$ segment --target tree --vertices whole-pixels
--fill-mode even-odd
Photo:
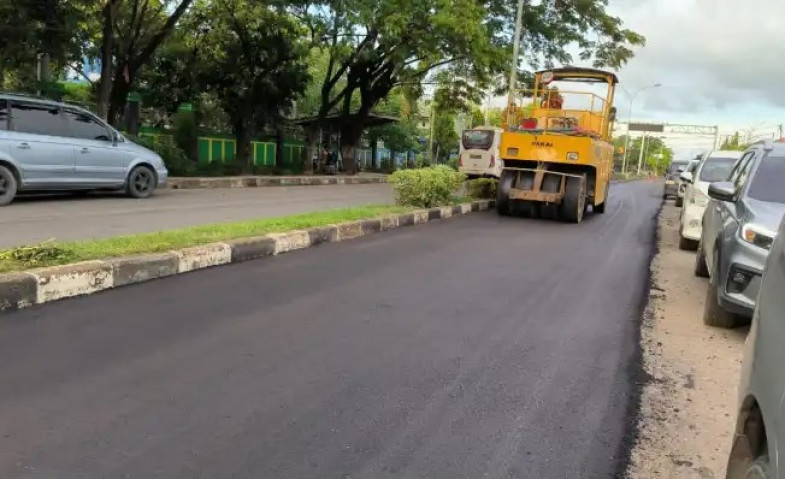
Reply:
[[[391,0],[384,2],[371,2],[366,0],[318,1],[318,8],[309,2],[301,2],[298,11],[302,18],[308,19],[314,41],[330,52],[327,69],[321,89],[321,98],[318,116],[323,119],[334,111],[355,121],[344,123],[341,133],[341,148],[345,166],[350,172],[354,171],[354,150],[373,108],[397,86],[420,83],[429,72],[441,65],[461,61],[478,65],[484,65],[492,55],[489,36],[483,26],[485,11],[481,4],[473,0],[426,0],[415,2],[404,0]],[[359,94],[359,103],[353,108],[352,101]]]
[[[505,71],[511,48],[511,34],[516,2],[505,0],[478,1],[474,0],[389,0],[385,2],[362,0],[318,0],[314,2],[304,0],[295,4],[294,9],[309,25],[312,40],[330,53],[322,88],[318,117],[323,118],[335,111],[356,121],[346,123],[341,136],[343,156],[351,171],[353,164],[353,149],[373,108],[397,85],[419,85],[436,69],[441,68],[452,76],[451,97],[478,101],[480,93],[489,88],[494,74]],[[527,7],[524,17],[527,51],[531,65],[571,62],[572,58],[568,52],[572,45],[578,45],[580,59],[591,60],[598,66],[619,67],[631,58],[633,46],[643,44],[643,37],[623,28],[620,20],[605,11],[606,0],[557,0]],[[351,108],[355,92],[360,92],[359,106]]]
[[[740,140],[740,136],[739,132],[735,132],[734,135],[725,138],[720,148],[722,150],[727,150],[744,151],[749,148],[749,143],[743,142]]]
[[[485,125],[485,116],[483,112],[477,105],[472,107],[471,114],[471,127],[473,127]]]
[[[433,150],[432,154],[436,162],[445,161],[448,159],[451,152],[457,150],[459,145],[459,136],[455,129],[455,113],[448,111],[439,111],[434,115]]]
[[[68,64],[81,54],[85,39],[83,27],[88,17],[89,0],[0,0],[0,88],[16,89],[34,91],[42,86],[38,81],[40,66],[40,79],[42,83],[52,82],[52,71]]]
[[[411,94],[400,87],[394,91],[377,107],[376,111],[381,114],[399,117],[399,121],[379,127],[373,127],[368,130],[368,138],[373,148],[377,141],[383,141],[386,147],[393,152],[406,152],[419,149],[419,140],[420,134],[412,105],[413,99],[408,95]]]
[[[644,145],[642,137],[631,138],[628,145],[627,162],[627,171],[636,170],[640,157],[641,149],[643,145],[643,161],[642,165],[647,166],[652,170],[659,174],[664,172],[667,168],[672,160],[673,156],[673,151],[665,143],[663,139],[655,136],[647,136]],[[613,139],[613,145],[616,150],[623,149],[627,140],[626,134]],[[616,169],[621,171],[621,164],[620,164],[623,153],[617,156],[617,162]]]
[[[214,95],[231,121],[232,129],[237,141],[236,159],[247,173],[253,165],[250,147],[252,136],[269,123],[281,123],[285,112],[291,108],[293,100],[304,91],[309,78],[306,63],[307,47],[302,40],[303,32],[299,23],[289,14],[272,8],[263,1],[204,0],[198,4],[187,28],[198,34],[190,39],[194,55],[192,82],[201,90]]]
[[[101,72],[98,88],[98,104],[99,114],[107,119],[111,124],[118,125],[125,106],[128,94],[136,83],[139,72],[151,59],[158,48],[170,36],[180,20],[194,0],[101,0],[100,7],[101,28],[100,39],[95,46],[93,54],[100,58]]]

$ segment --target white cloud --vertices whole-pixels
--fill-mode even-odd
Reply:
[[[635,108],[641,109],[641,115],[667,121],[674,117],[679,123],[693,118],[695,122],[718,123],[727,127],[738,127],[765,120],[775,123],[785,122],[785,89],[781,86],[785,78],[785,0],[750,0],[743,2],[732,0],[654,0],[646,2],[631,0],[614,0],[610,8],[622,18],[625,25],[647,36],[647,45],[636,52],[636,57],[619,72],[622,81],[630,90],[656,82],[664,83],[662,88],[643,93]]]

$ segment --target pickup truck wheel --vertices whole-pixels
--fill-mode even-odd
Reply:
[[[565,195],[561,203],[560,214],[561,218],[570,223],[579,223],[582,221],[586,207],[585,186],[585,176],[577,177],[570,176],[566,178],[566,187]]]
[[[716,327],[730,329],[742,326],[745,322],[744,318],[727,311],[722,308],[719,303],[719,262],[715,251],[714,273],[709,280],[709,285],[705,302],[703,320],[705,325]]]
[[[511,213],[509,195],[514,179],[514,172],[506,171],[502,171],[497,188],[496,209],[499,215],[507,216]]]
[[[698,277],[709,278],[709,273],[706,261],[705,254],[702,241],[698,242],[696,257],[695,260],[694,274]]]
[[[679,249],[686,251],[695,251],[697,247],[697,242],[693,240],[685,238],[680,235],[679,242]]]
[[[3,166],[0,166],[0,206],[4,206],[10,204],[16,196],[18,185],[15,175],[7,168]]]

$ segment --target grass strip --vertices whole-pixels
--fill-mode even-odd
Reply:
[[[37,245],[16,248],[0,251],[0,272],[9,272],[93,260],[165,251],[227,240],[322,226],[343,222],[377,217],[387,214],[402,213],[413,209],[403,207],[382,205],[365,206],[238,222],[211,224],[179,229],[85,241],[63,242],[47,242]]]

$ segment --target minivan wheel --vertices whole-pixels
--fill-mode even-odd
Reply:
[[[0,206],[4,206],[9,204],[12,202],[16,195],[18,187],[18,183],[16,178],[12,172],[7,168],[3,166],[0,166]]]
[[[132,170],[128,178],[126,189],[127,195],[133,198],[148,198],[153,194],[156,184],[155,174],[149,167],[143,166],[138,166]]]

